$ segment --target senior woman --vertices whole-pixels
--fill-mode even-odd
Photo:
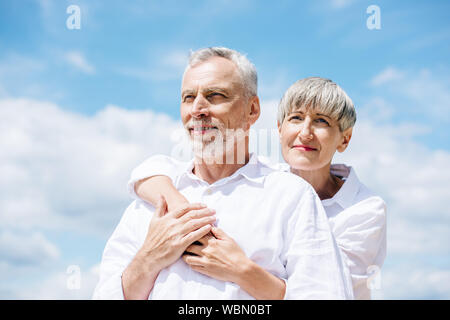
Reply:
[[[315,77],[298,80],[286,91],[280,103],[278,113],[278,125],[282,154],[287,164],[268,164],[280,170],[289,171],[308,181],[314,188],[321,200],[327,214],[333,234],[352,279],[354,298],[359,299],[371,299],[370,280],[372,272],[378,272],[383,264],[386,252],[386,207],[384,201],[360,182],[353,168],[342,164],[336,165],[331,164],[335,151],[343,152],[348,146],[352,136],[352,129],[356,120],[356,113],[352,101],[340,87],[331,80]],[[166,157],[157,156],[149,159],[134,170],[128,186],[131,194],[156,205],[159,195],[163,195],[167,201],[169,211],[188,201],[175,189],[172,182],[177,176],[176,168],[180,167],[176,160]],[[218,262],[216,268],[229,267]],[[227,248],[231,251],[240,249]]]

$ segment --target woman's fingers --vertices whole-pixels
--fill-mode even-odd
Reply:
[[[198,266],[198,267],[202,266],[202,258],[197,256],[185,254],[182,257],[183,261],[192,267],[193,266]]]
[[[228,238],[228,236],[222,229],[215,227],[213,227],[211,231],[212,234],[215,238],[220,239],[224,239]]]
[[[203,245],[193,244],[186,248],[185,253],[194,254],[198,256],[202,255],[202,250],[204,247]]]
[[[209,244],[210,239],[215,238],[213,234],[212,235],[212,231],[208,233],[205,236],[198,240],[196,241],[198,242],[197,244],[205,246]],[[213,226],[211,230],[215,228]]]
[[[184,236],[183,241],[188,245],[189,245],[196,241],[200,239],[210,232],[212,227],[211,224],[206,224],[197,229],[191,232],[189,232]]]

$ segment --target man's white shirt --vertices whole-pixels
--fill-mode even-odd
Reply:
[[[330,199],[326,199],[321,202],[326,212],[332,232],[351,275],[353,290],[355,299],[371,299],[370,280],[381,270],[386,254],[386,206],[384,201],[365,186],[358,178],[353,168],[342,164],[333,164],[330,169],[332,173],[342,178],[344,183],[338,192]],[[128,183],[128,191],[132,197],[139,199],[134,190],[135,182],[153,175],[167,175],[174,182],[186,165],[170,157],[158,155],[149,158],[133,170],[131,177]],[[257,160],[275,170],[290,172],[290,166],[285,163],[274,163],[264,157],[259,156]]]
[[[157,157],[157,162],[167,164],[176,187],[190,202],[201,202],[216,210],[217,226],[235,240],[249,258],[265,269],[286,282],[286,290],[285,299],[353,299],[353,292],[349,271],[338,248],[331,231],[326,214],[317,195],[309,184],[302,179],[290,173],[275,170],[259,161],[256,155],[252,155],[249,162],[230,176],[210,184],[192,174],[193,162],[185,163],[163,156]],[[108,241],[103,254],[100,272],[100,280],[94,293],[94,299],[123,299],[121,276],[123,272],[143,244],[154,209],[151,205],[137,198],[126,210],[119,224]],[[194,271],[180,258],[173,264],[160,272],[148,299],[254,299],[234,283],[217,280]],[[165,168],[151,166],[150,170],[134,171],[131,180],[135,182],[139,175],[146,177],[162,173]]]

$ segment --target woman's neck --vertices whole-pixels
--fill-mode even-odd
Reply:
[[[322,168],[315,170],[309,171],[305,171],[291,168],[291,172],[301,177],[311,184],[321,200],[332,198],[339,190],[343,186],[344,181],[335,176],[330,172],[330,168],[331,164],[329,164]]]

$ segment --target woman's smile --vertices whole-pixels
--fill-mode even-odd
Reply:
[[[305,152],[313,151],[317,151],[317,148],[311,147],[312,146],[302,145],[295,145],[291,148],[301,151],[307,151]]]

